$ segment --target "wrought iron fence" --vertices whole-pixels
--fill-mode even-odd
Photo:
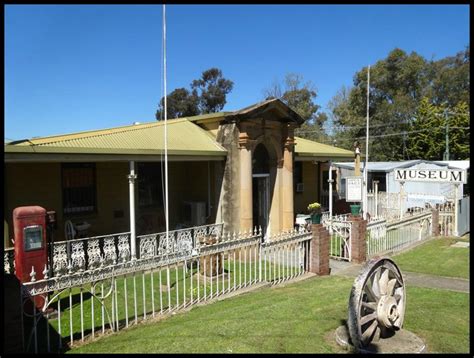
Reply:
[[[305,230],[293,231],[264,240],[261,230],[236,234],[222,233],[221,228],[210,227],[170,232],[168,238],[162,234],[144,235],[137,238],[138,256],[136,260],[130,260],[129,234],[125,233],[79,240],[68,243],[60,242],[61,256],[57,268],[52,270],[53,276],[48,275],[49,271],[46,267],[43,279],[37,281],[33,273],[31,282],[22,284],[23,343],[25,351],[44,352],[60,352],[78,340],[93,339],[98,335],[119,330],[151,317],[161,316],[261,283],[276,284],[297,277],[309,269],[311,233]],[[82,243],[73,248],[73,243]]]
[[[454,203],[444,203],[446,204],[438,205],[437,207],[439,211],[439,223],[438,223],[440,231],[440,235],[445,236],[454,236],[455,214],[455,208]]]
[[[373,220],[367,224],[366,238],[367,242],[367,254],[369,257],[381,252],[388,250],[388,241],[386,240],[387,228],[387,221],[384,219],[377,220]]]
[[[331,220],[328,220],[322,223],[328,230],[330,234],[330,257],[336,259],[351,261],[351,221],[349,221],[350,215],[348,214],[333,216]]]
[[[432,231],[431,227],[432,221],[432,214],[431,210],[423,209],[415,210],[401,220],[396,222],[387,222],[384,220],[374,221],[368,224],[366,236],[367,244],[367,253],[368,257],[378,254],[400,251],[416,242],[430,238]]]
[[[10,274],[14,274],[15,272],[14,250],[14,248],[5,248],[4,251],[4,272]]]

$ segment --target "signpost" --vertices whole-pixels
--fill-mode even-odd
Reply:
[[[349,202],[361,202],[362,200],[362,181],[363,177],[359,176],[355,176],[353,177],[346,177],[346,201]]]
[[[466,184],[467,180],[466,170],[462,169],[395,169],[395,180],[400,182],[401,186],[401,190],[403,190],[403,183],[406,181],[429,182],[452,183],[455,185],[455,198],[454,202],[455,206],[454,225],[454,236],[458,235],[457,227],[458,223],[458,188],[461,183]]]
[[[462,183],[467,184],[467,179],[466,170],[460,169],[395,169],[395,181],[407,181],[430,182],[441,182]]]

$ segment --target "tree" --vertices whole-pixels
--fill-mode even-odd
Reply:
[[[199,115],[198,100],[196,93],[192,93],[184,88],[179,88],[172,91],[167,97],[167,118],[178,118],[182,117]],[[162,98],[160,102],[160,106],[156,113],[156,119],[159,120],[163,119],[164,113],[164,98]]]
[[[233,89],[233,81],[223,78],[221,69],[216,68],[212,68],[203,72],[201,78],[192,82],[191,86],[194,92],[198,95],[199,101],[199,109],[200,113],[213,113],[222,110],[226,102],[226,95]]]
[[[454,108],[461,101],[468,103],[464,100],[469,97],[469,50],[459,53],[454,58],[449,57],[438,61],[428,61],[414,52],[408,54],[403,50],[396,48],[390,52],[386,58],[376,62],[370,69],[370,98],[369,115],[370,119],[369,148],[369,160],[400,160],[407,159],[407,155],[417,153],[417,148],[410,152],[407,146],[413,145],[413,141],[407,142],[410,130],[414,130],[413,124],[423,111],[428,111],[427,103],[423,104],[424,108],[420,108],[424,97],[433,105],[445,104],[450,108]],[[339,92],[330,102],[331,115],[334,125],[337,126],[338,142],[343,142],[345,147],[349,149],[354,140],[359,140],[365,149],[367,98],[367,68],[363,68],[354,75],[354,85],[342,97]],[[417,124],[422,126],[423,120]],[[416,158],[411,159],[424,159],[424,157]]]
[[[407,153],[410,158],[422,158],[428,160],[439,160],[443,159],[446,149],[446,132],[448,132],[449,159],[456,160],[464,160],[469,158],[469,109],[467,103],[461,101],[451,110],[445,105],[438,105],[432,104],[430,100],[425,97],[420,103],[415,120],[410,127],[410,131],[407,142]]]
[[[429,96],[434,104],[439,105],[446,104],[451,107],[455,107],[460,101],[470,105],[470,52],[468,46],[464,51],[460,51],[454,56],[447,57],[438,61],[431,63],[431,69],[430,76],[432,79],[432,87],[430,91]]]
[[[191,82],[191,89],[179,88],[172,91],[167,97],[167,114],[168,118],[177,118],[221,111],[226,103],[226,95],[233,89],[233,81],[223,78],[221,69],[216,68],[212,68],[203,72],[201,78]],[[159,107],[155,115],[157,120],[162,119],[164,110],[164,97],[160,102]]]
[[[321,140],[324,136],[323,126],[327,119],[327,115],[322,112],[317,113],[321,107],[313,102],[317,95],[316,87],[310,82],[303,83],[303,76],[293,73],[287,73],[284,79],[284,90],[277,79],[267,88],[262,91],[266,99],[273,98],[279,98],[302,117],[305,121],[300,128],[297,129],[295,134],[313,140]]]

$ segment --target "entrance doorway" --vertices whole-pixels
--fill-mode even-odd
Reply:
[[[263,235],[266,235],[269,222],[269,174],[254,174],[252,179],[253,195],[253,226],[258,228],[261,227]]]
[[[261,227],[263,236],[266,236],[269,225],[270,199],[270,172],[269,167],[270,159],[269,154],[264,144],[260,143],[256,147],[253,153],[252,164],[252,177],[253,215],[253,227]]]

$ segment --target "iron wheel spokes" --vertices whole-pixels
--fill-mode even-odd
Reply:
[[[401,272],[392,260],[387,258],[375,258],[370,261],[356,279],[352,288],[349,303],[349,313],[348,326],[351,340],[356,348],[362,348],[378,340],[389,332],[401,328],[403,322],[405,306],[405,288]]]

